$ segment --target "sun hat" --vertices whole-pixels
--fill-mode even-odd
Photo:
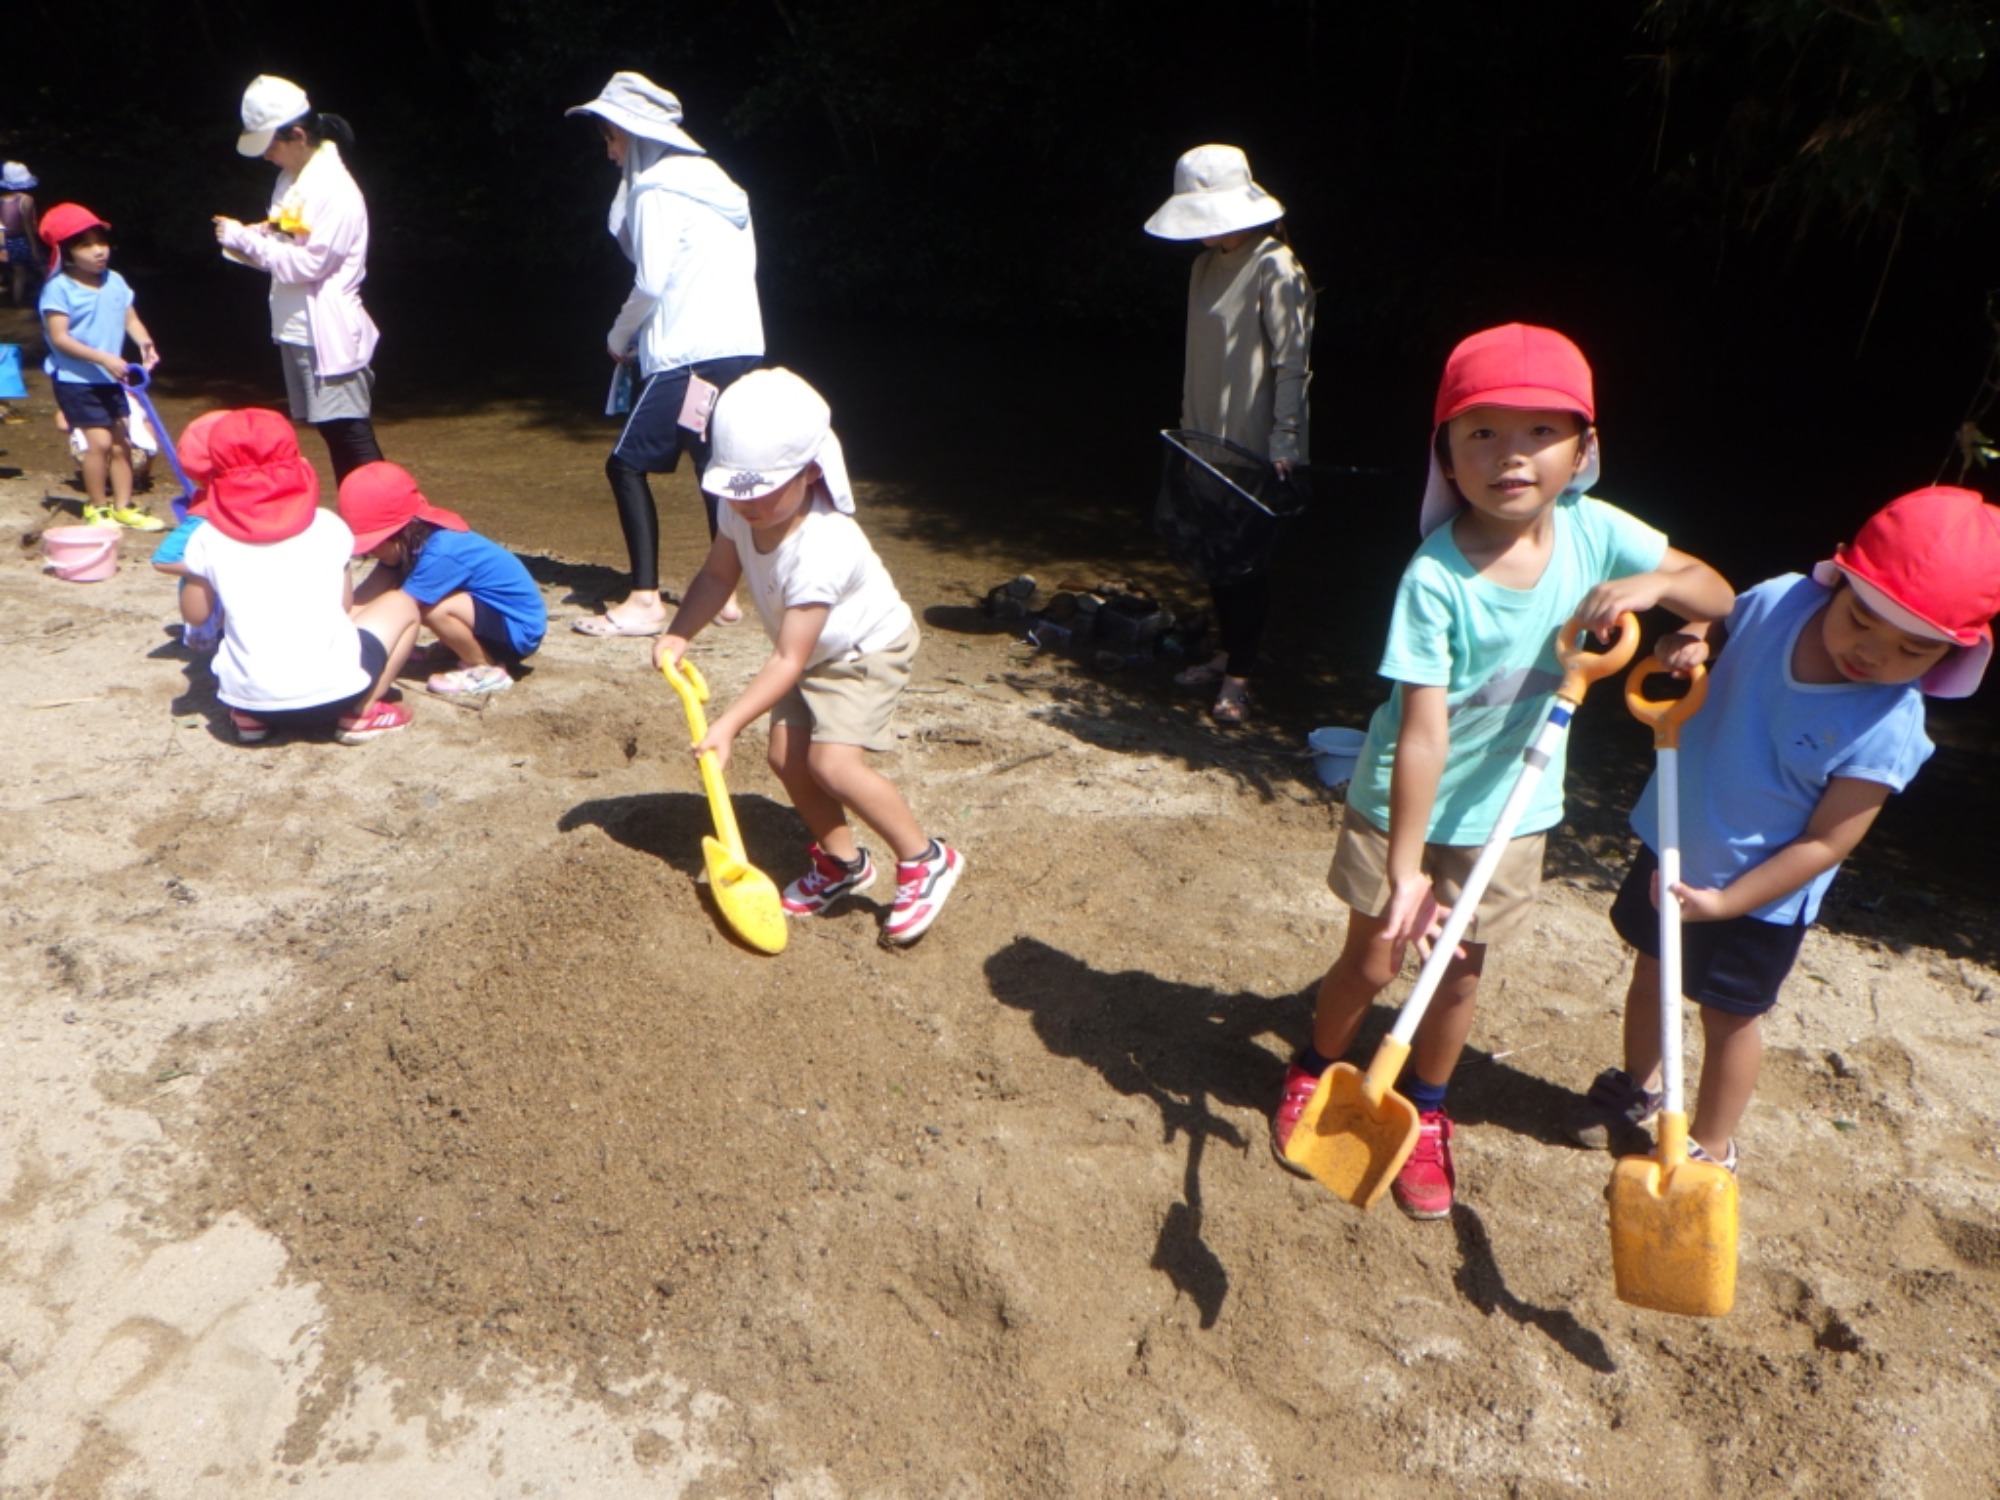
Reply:
[[[245,89],[240,110],[243,131],[238,138],[236,148],[240,155],[252,158],[261,157],[269,147],[276,131],[310,113],[311,105],[303,89],[289,80],[271,75],[260,75]]]
[[[1166,240],[1187,241],[1228,234],[1273,223],[1285,215],[1282,203],[1253,181],[1245,152],[1233,146],[1211,144],[1194,148],[1180,157],[1175,166],[1173,195],[1145,222],[1145,232]]]
[[[1834,558],[1814,565],[1813,578],[1828,587],[1845,577],[1865,605],[1893,626],[1923,638],[1948,642],[1955,648],[1920,680],[1921,691],[1937,698],[1964,698],[1976,691],[1993,651],[1992,619],[2000,612],[2000,508],[1986,503],[1978,493],[1958,487],[1932,486],[1905,494],[1870,516],[1852,542],[1836,548]]]
[[[1453,418],[1479,406],[1493,406],[1521,410],[1563,410],[1576,412],[1591,429],[1586,439],[1586,461],[1569,489],[1584,493],[1600,479],[1601,465],[1595,429],[1594,384],[1590,366],[1579,348],[1565,336],[1551,329],[1516,323],[1482,331],[1461,341],[1450,354],[1436,395],[1428,476],[1420,517],[1420,535],[1427,536],[1457,514],[1463,502],[1458,489],[1444,473],[1436,451],[1436,432]]]
[[[0,168],[0,191],[14,192],[31,190],[38,186],[38,179],[23,163],[16,161],[7,161]]]
[[[313,469],[300,455],[291,422],[276,412],[254,408],[226,411],[207,433],[212,473],[199,513],[225,535],[244,543],[270,544],[301,534],[312,524],[319,500],[319,481]]]
[[[420,491],[413,476],[403,467],[387,461],[375,461],[356,468],[339,484],[337,509],[354,534],[353,554],[357,556],[369,552],[414,520],[422,520],[451,531],[468,532],[468,523],[458,514],[431,504]]]
[[[839,440],[830,427],[830,408],[808,382],[785,368],[750,371],[723,391],[710,417],[711,459],[700,480],[704,491],[739,503],[760,499],[787,484],[810,463],[818,462],[829,495],[838,511],[853,513],[852,492]]]
[[[61,247],[64,242],[93,228],[110,229],[111,225],[80,204],[66,202],[53,207],[40,217],[38,235],[49,248],[49,275],[55,275],[61,270]]]
[[[200,508],[207,496],[207,485],[214,475],[215,462],[209,445],[215,426],[229,414],[229,409],[217,409],[200,415],[188,423],[175,446],[175,456],[179,459],[181,471],[196,488],[186,507],[188,515],[201,514]]]
[[[635,71],[616,71],[595,99],[565,111],[565,117],[588,113],[613,123],[632,135],[696,154],[706,154],[703,148],[681,128],[682,107],[676,95]]]

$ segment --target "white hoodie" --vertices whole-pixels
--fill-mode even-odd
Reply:
[[[609,227],[636,268],[635,283],[606,340],[609,350],[620,357],[636,349],[643,376],[710,360],[763,354],[765,345],[755,281],[756,251],[747,195],[709,157],[665,149],[652,142],[634,140],[627,176],[611,209]]]

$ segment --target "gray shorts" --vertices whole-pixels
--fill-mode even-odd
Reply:
[[[892,749],[895,743],[889,725],[895,706],[909,680],[920,634],[913,623],[908,634],[887,648],[849,660],[830,660],[814,665],[771,711],[771,724],[805,730],[814,744],[852,744],[876,752]]]
[[[371,367],[335,377],[320,377],[316,370],[315,351],[307,345],[278,344],[292,419],[310,424],[347,419],[368,419],[371,415],[374,377]]]

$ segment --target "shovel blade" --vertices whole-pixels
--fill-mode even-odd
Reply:
[[[779,954],[787,944],[787,926],[779,892],[772,880],[758,868],[736,858],[713,836],[703,836],[703,848],[711,892],[727,924],[748,945],[767,954]]]
[[[1617,1162],[1608,1191],[1615,1285],[1618,1299],[1632,1305],[1692,1317],[1720,1317],[1732,1309],[1736,1278],[1738,1234],[1737,1179],[1720,1164],[1682,1160],[1668,1171],[1656,1157],[1627,1157]]]
[[[1286,1159],[1303,1168],[1336,1195],[1365,1210],[1382,1196],[1417,1144],[1420,1126],[1416,1106],[1393,1090],[1385,1091],[1379,1100],[1368,1099],[1362,1071],[1344,1062],[1328,1067],[1286,1145]]]

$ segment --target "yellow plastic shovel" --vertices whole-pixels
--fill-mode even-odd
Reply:
[[[1419,1137],[1419,1117],[1415,1106],[1392,1087],[1408,1056],[1411,1041],[1543,773],[1590,684],[1623,668],[1636,651],[1639,635],[1636,617],[1628,613],[1620,618],[1618,637],[1606,651],[1595,654],[1584,649],[1582,624],[1572,619],[1557,633],[1556,652],[1565,675],[1542,727],[1523,755],[1523,768],[1389,1036],[1382,1041],[1365,1074],[1348,1063],[1337,1063],[1323,1074],[1286,1146],[1285,1155],[1337,1195],[1365,1210],[1376,1202],[1406,1162]]]
[[[710,888],[726,922],[748,945],[770,955],[785,949],[788,931],[779,891],[768,876],[748,862],[733,808],[713,751],[702,753],[698,765],[718,837],[704,836],[703,847]],[[691,743],[699,744],[707,732],[704,704],[710,695],[707,683],[693,661],[683,661],[678,667],[670,659],[662,663],[662,673],[681,699],[691,732]]]
[[[1656,1124],[1656,1154],[1617,1161],[1608,1190],[1615,1285],[1619,1300],[1648,1309],[1697,1317],[1725,1316],[1733,1306],[1738,1242],[1738,1198],[1736,1177],[1720,1164],[1688,1160],[1682,1073],[1682,984],[1680,910],[1669,889],[1680,881],[1677,744],[1681,725],[1698,710],[1708,690],[1704,671],[1695,668],[1684,698],[1657,703],[1644,697],[1643,680],[1659,668],[1648,660],[1634,669],[1627,682],[1626,701],[1633,715],[1653,729],[1658,766],[1660,970],[1661,1035],[1664,1103]]]

